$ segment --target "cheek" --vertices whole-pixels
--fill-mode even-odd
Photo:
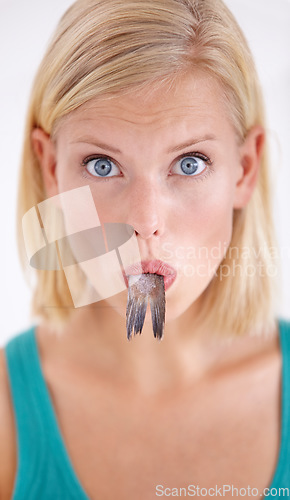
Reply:
[[[95,207],[99,218],[103,223],[108,222],[121,222],[120,217],[120,204],[112,203],[112,200],[116,200],[118,198],[118,194],[117,190],[110,187],[110,181],[104,181],[104,185],[94,181],[94,179],[90,178],[88,172],[86,175],[84,167],[72,166],[67,162],[60,162],[57,168],[57,177],[59,194],[70,190],[74,190],[77,188],[81,188],[85,186],[89,186],[94,202]]]
[[[81,187],[89,183],[80,175],[80,171],[76,168],[69,164],[69,162],[63,162],[61,159],[57,164],[56,170],[56,174],[59,192],[63,192],[74,189],[78,187]]]
[[[216,182],[197,196],[193,191],[192,196],[188,197],[184,206],[180,205],[175,225],[177,232],[184,234],[184,240],[208,243],[225,234],[229,235],[231,231],[233,211],[233,188],[231,182]]]
[[[177,209],[171,232],[172,237],[171,241],[175,264],[184,271],[186,275],[197,277],[199,267],[202,271],[203,278],[201,282],[205,282],[213,276],[213,273],[217,268],[223,259],[232,237],[233,214],[233,184],[229,178],[225,181],[221,178],[218,183],[216,179],[209,190],[208,185],[203,194],[199,191],[198,195],[187,197],[185,205],[180,204],[178,211]],[[204,276],[205,264],[207,271],[206,276]]]
[[[165,245],[164,259],[170,262],[177,269],[179,278],[179,285],[174,295],[172,289],[172,296],[175,302],[172,308],[172,318],[180,314],[198,299],[212,280],[225,255],[231,240],[232,234],[233,215],[232,196],[227,192],[215,192],[211,197],[207,196],[198,200],[193,200],[189,203],[186,210],[181,212],[178,224],[171,240],[171,245]],[[168,305],[171,305],[169,289]]]

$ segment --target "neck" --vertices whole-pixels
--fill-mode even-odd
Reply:
[[[194,314],[191,308],[177,319],[166,324],[163,341],[157,341],[153,336],[151,320],[148,311],[142,334],[133,337],[131,341],[127,341],[125,318],[104,302],[75,311],[65,328],[63,333],[52,342],[50,335],[49,343],[54,357],[59,355],[59,359],[69,361],[76,367],[81,367],[92,372],[96,372],[125,384],[134,386],[146,393],[157,392],[161,390],[172,389],[199,379],[206,375],[220,358],[220,354],[225,347],[224,343],[214,340],[204,332],[197,331],[194,326]]]

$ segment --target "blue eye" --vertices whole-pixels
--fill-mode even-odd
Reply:
[[[188,176],[194,176],[194,174],[200,174],[206,167],[206,163],[210,161],[206,158],[207,157],[202,158],[196,155],[190,155],[180,159],[174,166],[173,169],[173,173]]]
[[[89,160],[85,160],[84,163],[88,172],[92,175],[96,177],[111,177],[118,174],[119,170],[117,166],[109,159],[100,157],[101,158],[96,158]]]

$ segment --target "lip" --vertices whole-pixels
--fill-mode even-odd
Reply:
[[[145,274],[147,273],[158,274],[164,276],[164,287],[166,292],[174,282],[176,278],[177,274],[176,270],[172,267],[166,263],[160,260],[149,260],[145,261],[141,261],[126,268],[123,272],[124,279],[128,289],[128,276],[133,275]]]

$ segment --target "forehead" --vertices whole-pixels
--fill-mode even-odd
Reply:
[[[232,128],[228,107],[225,100],[223,88],[217,79],[206,74],[200,73],[183,75],[170,84],[164,84],[157,86],[152,85],[142,90],[134,91],[108,98],[96,98],[91,100],[66,116],[61,122],[60,131],[71,138],[78,137],[81,132],[90,133],[94,130],[100,131],[104,134],[138,134],[138,136],[158,132],[184,133],[189,128],[198,134],[214,133],[217,129],[225,131]]]

